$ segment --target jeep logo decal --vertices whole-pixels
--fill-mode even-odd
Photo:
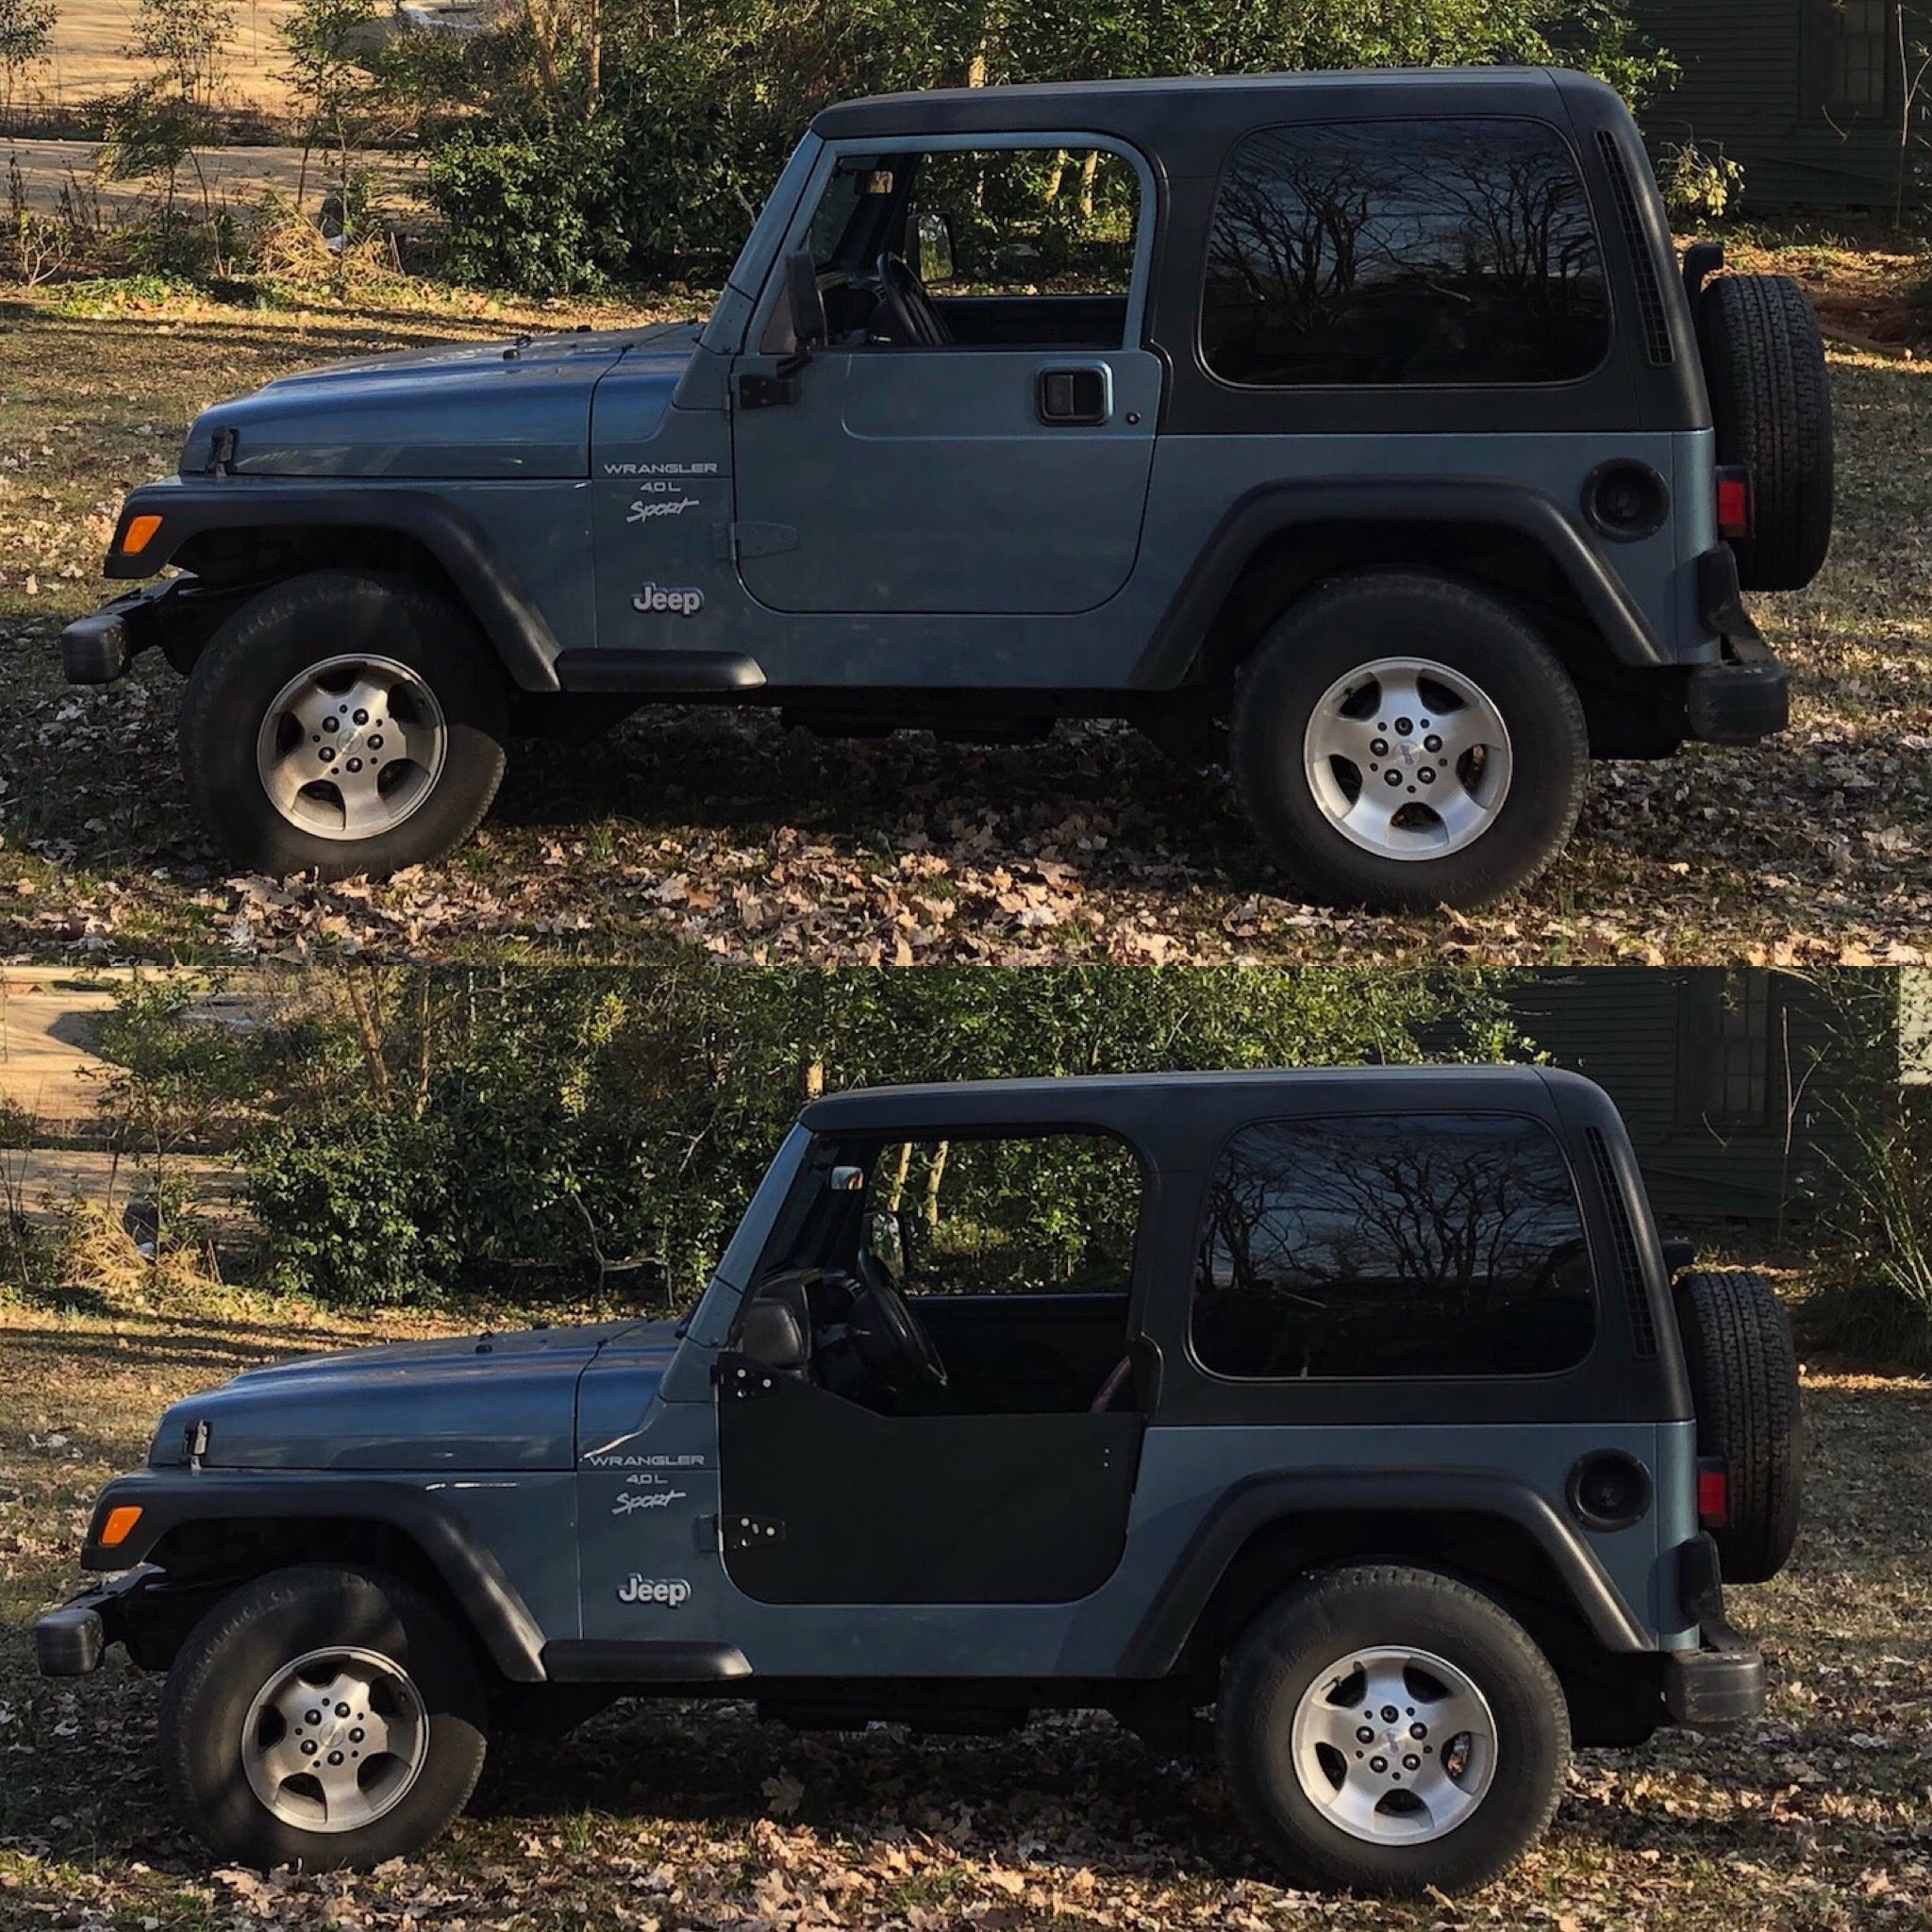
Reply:
[[[683,1578],[646,1578],[634,1572],[616,1591],[617,1601],[627,1604],[649,1604],[675,1607],[682,1606],[691,1596],[691,1585]]]
[[[703,607],[703,592],[694,587],[675,588],[660,587],[654,583],[645,583],[631,600],[633,608],[642,614],[672,612],[687,618],[693,615]]]

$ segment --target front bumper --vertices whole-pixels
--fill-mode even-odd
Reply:
[[[119,596],[94,612],[66,625],[60,635],[65,680],[71,684],[100,685],[112,682],[125,673],[136,654],[155,644],[166,645],[169,633],[195,624],[198,585],[192,575],[182,575],[146,585]],[[210,608],[205,597],[199,608],[204,612]]]
[[[1699,1624],[1700,1641],[1696,1649],[1665,1654],[1663,1693],[1666,1709],[1674,1722],[1689,1728],[1703,1730],[1724,1728],[1761,1716],[1765,1706],[1765,1668],[1758,1645],[1734,1628],[1725,1618],[1718,1554],[1709,1534],[1703,1532],[1680,1548],[1679,1585],[1685,1607]]]
[[[144,1566],[80,1593],[57,1609],[42,1614],[34,1626],[36,1659],[41,1675],[51,1677],[74,1677],[87,1674],[97,1668],[108,1644],[127,1641],[130,1630],[129,1612],[132,1603],[149,1589],[159,1574]]]

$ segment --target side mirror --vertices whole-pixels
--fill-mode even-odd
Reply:
[[[868,1211],[862,1235],[865,1245],[888,1266],[895,1276],[903,1282],[910,1275],[912,1261],[910,1218],[904,1208],[893,1210],[875,1208]]]
[[[809,249],[799,249],[787,256],[784,265],[785,291],[795,352],[806,356],[827,341],[828,325],[822,293],[818,286],[816,262]]]
[[[908,237],[915,271],[922,284],[931,286],[951,280],[955,273],[952,230],[949,217],[940,210],[921,210],[912,215],[908,224]]]

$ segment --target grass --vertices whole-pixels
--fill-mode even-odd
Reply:
[[[1394,1908],[1288,1891],[1252,1856],[1209,1770],[1158,1761],[1105,1720],[1055,1717],[1010,1738],[931,1742],[891,1728],[829,1738],[756,1726],[744,1707],[620,1707],[556,1744],[495,1750],[470,1813],[424,1858],[362,1878],[267,1878],[211,1866],[165,1802],[153,1763],[157,1687],[119,1658],[78,1684],[49,1684],[33,1674],[27,1619],[81,1583],[73,1557],[98,1483],[140,1460],[155,1413],[169,1399],[276,1354],[425,1331],[425,1324],[333,1318],[304,1306],[237,1297],[159,1314],[22,1299],[0,1310],[0,1924],[179,1928],[258,1924],[378,1928],[778,1926],[1172,1928],[1537,1926],[1664,1932],[1857,1932],[1932,1925],[1932,1814],[1923,1743],[1932,1718],[1932,1522],[1922,1502],[1932,1383],[1819,1373],[1807,1376],[1809,1443],[1806,1523],[1793,1566],[1770,1587],[1732,1592],[1732,1613],[1765,1641],[1773,1671],[1765,1722],[1723,1740],[1665,1733],[1643,1751],[1582,1755],[1549,1839],[1513,1874],[1468,1900]]]
[[[950,748],[914,732],[874,742],[818,742],[766,716],[664,707],[586,749],[522,747],[483,833],[449,861],[386,885],[321,890],[229,879],[191,815],[175,764],[175,676],[151,657],[115,689],[75,691],[58,680],[58,626],[99,600],[98,560],[123,491],[171,465],[184,423],[208,401],[330,357],[635,313],[614,305],[532,307],[403,283],[342,308],[297,302],[238,313],[171,284],[101,285],[0,299],[0,666],[11,697],[0,726],[0,949],[90,957],[297,956],[335,943],[395,953],[653,959],[687,948],[732,958],[851,963],[1456,958],[1460,961],[1919,963],[1932,924],[1932,362],[1880,348],[1833,351],[1840,483],[1838,538],[1825,574],[1807,591],[1753,602],[1795,680],[1792,729],[1752,751],[1693,746],[1663,763],[1599,765],[1574,843],[1534,891],[1481,915],[1397,918],[1338,915],[1284,900],[1222,776],[1182,771],[1124,727],[1064,726],[1041,746]],[[1746,237],[1740,266],[1786,265],[1807,276],[1828,310],[1850,302],[1872,340],[1902,330],[1909,258],[1813,238],[1777,248]],[[674,289],[642,309],[693,313],[704,298]]]

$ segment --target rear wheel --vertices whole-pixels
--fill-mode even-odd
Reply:
[[[1573,681],[1529,625],[1501,601],[1449,578],[1391,571],[1341,578],[1309,593],[1279,618],[1241,671],[1230,728],[1230,758],[1242,799],[1271,855],[1303,895],[1324,902],[1398,911],[1477,907],[1529,884],[1564,847],[1581,808],[1590,757],[1584,716]]]
[[[445,1828],[469,1798],[483,1762],[485,1694],[466,1641],[419,1591],[394,1578],[317,1566],[273,1572],[216,1605],[190,1635],[171,1669],[159,1716],[163,1771],[176,1799],[220,1855],[258,1868],[362,1869],[421,1850]]]
[[[1408,1567],[1367,1566],[1311,1577],[1283,1594],[1243,1635],[1227,1665],[1217,1715],[1218,1745],[1232,1798],[1264,1850],[1294,1877],[1365,1891],[1403,1894],[1466,1890],[1499,1873],[1541,1834],[1556,1808],[1570,1748],[1564,1694],[1548,1662],[1524,1630],[1486,1596],[1441,1574]]]
[[[1833,517],[1834,455],[1827,370],[1817,318],[1798,283],[1779,275],[1722,275],[1707,285],[1699,304],[1698,325],[1720,464],[1743,466],[1752,479],[1753,525],[1750,536],[1733,541],[1740,585],[1747,590],[1779,591],[1802,588],[1817,576],[1828,550]]]
[[[235,864],[273,875],[312,870],[324,878],[385,874],[441,858],[475,829],[503,774],[506,705],[499,668],[468,617],[441,595],[407,577],[328,571],[291,579],[242,606],[216,633],[192,671],[180,716],[184,775],[206,824]]]
[[[1800,1513],[1802,1480],[1801,1397],[1795,1348],[1788,1315],[1770,1282],[1757,1271],[1687,1271],[1674,1284],[1674,1296],[1696,1414],[1699,1454],[1724,1458],[1728,1472],[1728,1524],[1712,1533],[1725,1579],[1745,1583],[1766,1582],[1782,1569],[1794,1546]]]

